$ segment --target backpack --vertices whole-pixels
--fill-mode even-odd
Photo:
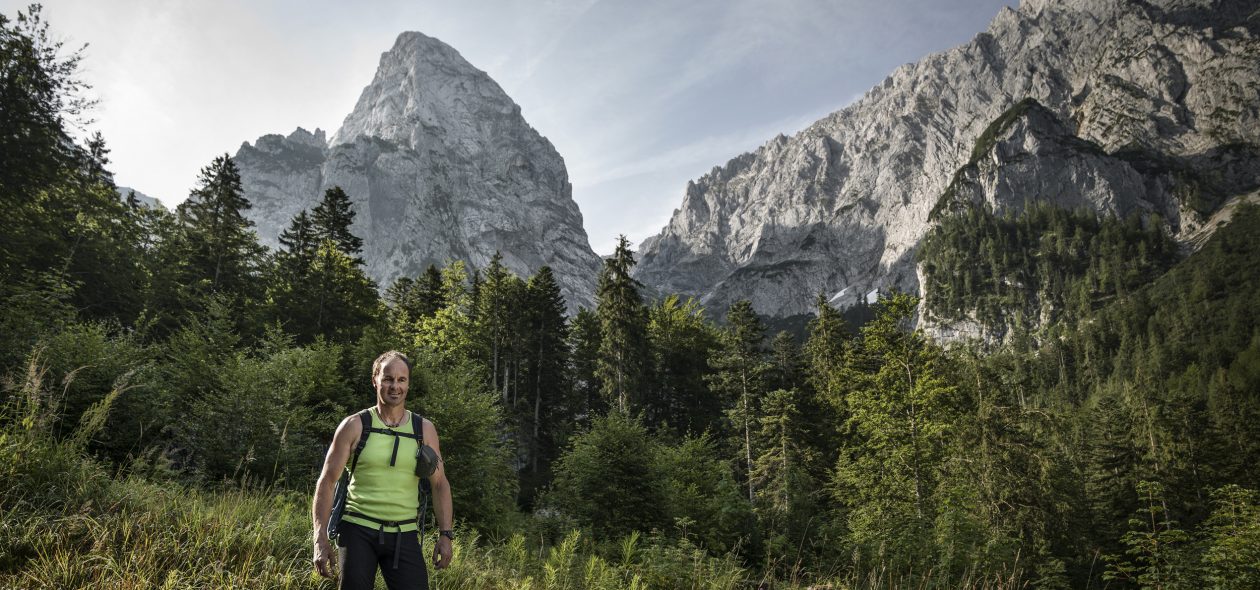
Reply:
[[[421,475],[418,487],[418,494],[421,506],[417,518],[419,530],[419,538],[423,539],[428,500],[431,490],[428,477],[435,471],[437,463],[436,453],[423,442],[423,417],[412,411],[413,434],[372,427],[370,408],[361,411],[357,414],[362,424],[361,434],[351,456],[350,463],[340,476],[335,489],[333,504],[328,525],[328,538],[335,542],[339,534],[339,528],[346,506],[349,484],[359,457],[366,444],[369,434],[374,432],[395,437],[391,467],[396,459],[398,448],[401,438],[412,438],[418,441],[417,458],[417,474]],[[385,521],[358,513],[350,513],[355,517],[362,518],[378,523],[381,527],[390,526],[396,527],[403,523]],[[422,468],[427,472],[421,474]]]

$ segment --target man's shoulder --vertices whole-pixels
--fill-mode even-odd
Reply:
[[[364,411],[359,411],[344,417],[338,427],[338,432],[344,432],[349,435],[352,434],[357,437],[361,434],[363,427],[361,415]]]

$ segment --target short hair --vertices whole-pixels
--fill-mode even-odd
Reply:
[[[401,360],[406,366],[409,373],[412,367],[411,362],[405,354],[396,350],[390,350],[377,357],[373,363],[372,368],[372,379],[375,380],[380,374],[385,366],[394,360]]]

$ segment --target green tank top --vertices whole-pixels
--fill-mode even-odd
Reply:
[[[385,527],[386,532],[403,532],[417,530],[417,518],[419,510],[418,484],[420,479],[416,474],[416,454],[420,441],[407,437],[397,437],[373,431],[368,436],[351,477],[347,492],[346,511],[343,520],[374,529],[380,528],[380,524],[348,514],[354,511],[380,520],[404,523],[397,527]],[[373,427],[405,433],[414,433],[413,422],[410,411],[399,427],[391,429],[381,420],[376,409],[372,408],[370,412]],[[390,465],[396,439],[399,446],[394,465]]]

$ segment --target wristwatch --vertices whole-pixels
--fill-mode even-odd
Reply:
[[[439,532],[439,536],[445,537],[451,540],[455,540],[455,532],[452,530],[442,530]]]

